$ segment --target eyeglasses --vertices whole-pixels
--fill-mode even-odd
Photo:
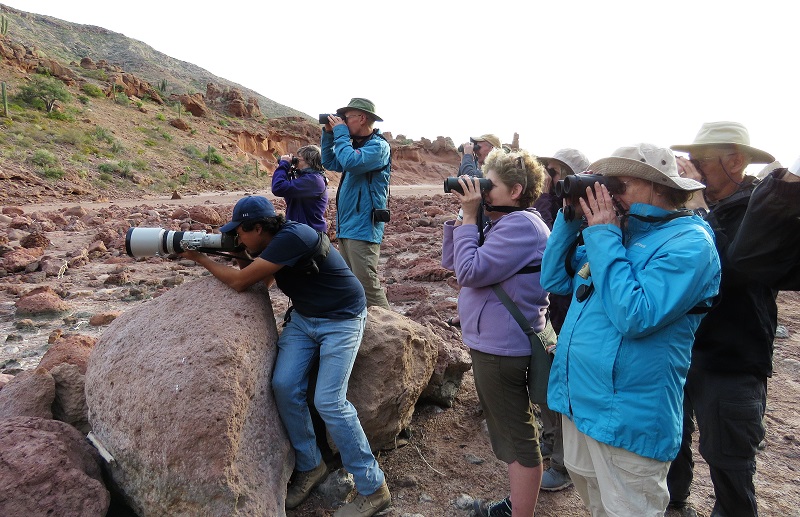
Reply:
[[[361,113],[356,113],[354,114],[344,115],[342,118],[346,121],[351,118],[358,117],[364,115]]]
[[[690,162],[700,171],[704,165],[715,162],[720,161],[724,158],[734,155],[736,153],[728,153],[724,154],[712,156],[698,157],[691,155]]]

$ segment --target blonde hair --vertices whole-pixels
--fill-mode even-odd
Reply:
[[[501,148],[490,151],[482,168],[486,171],[493,170],[500,181],[510,188],[519,183],[524,188],[519,199],[520,206],[524,208],[530,207],[542,193],[546,173],[545,169],[535,156],[524,150],[515,151],[510,153]]]

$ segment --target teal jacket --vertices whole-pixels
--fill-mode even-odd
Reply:
[[[600,442],[661,461],[673,461],[681,443],[683,388],[690,362],[693,338],[703,314],[688,314],[697,305],[708,307],[719,288],[721,268],[711,229],[702,219],[694,215],[648,223],[629,215],[623,243],[623,231],[615,225],[593,225],[582,230],[584,244],[569,252],[581,226],[580,220],[566,222],[560,210],[543,257],[541,278],[542,288],[554,293],[573,296],[559,338],[548,387],[548,407],[570,418],[581,432]],[[661,218],[671,213],[650,205],[636,204],[631,207],[631,214]],[[580,302],[574,294],[590,284],[594,287],[589,297]],[[570,275],[565,260],[576,273]]]
[[[361,145],[354,145],[346,125],[336,125],[332,132],[322,131],[321,142],[321,153],[323,166],[329,171],[344,172],[336,194],[337,208],[337,237],[377,243],[382,243],[385,222],[372,222],[372,208],[387,209],[388,189],[390,178],[390,145],[380,135],[380,131],[376,129],[371,137]]]

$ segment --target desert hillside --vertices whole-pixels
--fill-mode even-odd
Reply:
[[[252,190],[264,187],[280,155],[319,141],[320,127],[313,118],[277,103],[193,65],[165,56],[143,43],[98,27],[80,25],[0,6],[6,30],[0,36],[0,75],[6,94],[0,108],[0,204],[137,198],[181,192]],[[393,149],[393,185],[438,184],[457,169],[458,157],[451,139],[442,137],[417,142],[387,134]]]

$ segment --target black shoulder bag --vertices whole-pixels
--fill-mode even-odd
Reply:
[[[536,404],[547,404],[547,392],[551,362],[551,357],[547,350],[554,347],[557,341],[557,337],[548,316],[545,328],[539,333],[535,332],[518,307],[498,283],[491,286],[493,290],[502,303],[506,307],[528,337],[531,345],[531,356],[528,374],[528,388],[530,401]],[[519,273],[530,273],[539,271],[541,266],[535,266],[531,268],[523,268]]]

